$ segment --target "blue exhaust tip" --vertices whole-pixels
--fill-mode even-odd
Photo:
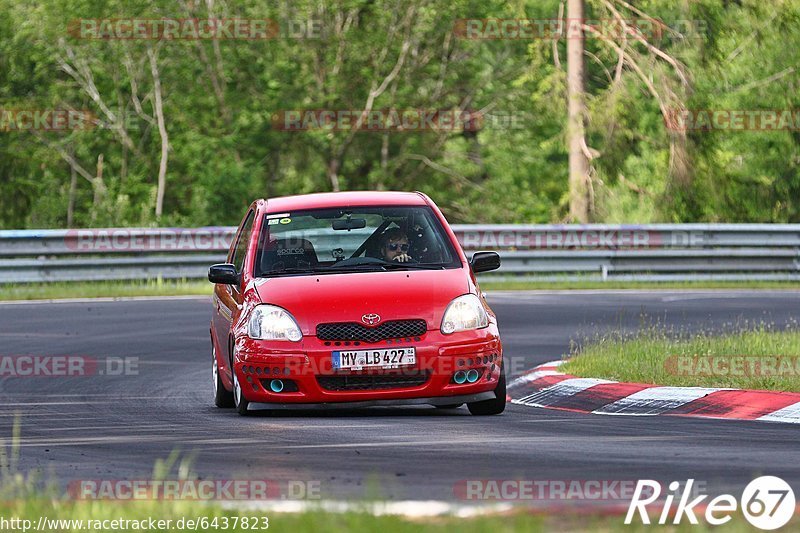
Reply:
[[[469,383],[473,383],[477,381],[479,377],[479,372],[475,369],[470,369],[466,374],[466,379]]]
[[[270,388],[272,392],[278,393],[282,392],[284,388],[284,384],[282,380],[278,379],[274,379],[270,381]]]
[[[463,371],[459,370],[454,374],[453,379],[456,384],[463,384],[467,379],[467,373]]]

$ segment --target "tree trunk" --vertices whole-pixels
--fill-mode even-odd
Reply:
[[[388,132],[384,132],[382,138],[380,167],[381,171],[375,184],[369,184],[370,187],[374,187],[375,190],[385,190],[385,183],[390,180],[388,174],[389,152],[390,137]]]
[[[104,155],[100,153],[97,160],[96,173],[93,183],[93,206],[91,218],[92,224],[96,221],[98,212],[100,208],[105,195],[106,189],[103,178],[104,160]]]
[[[340,192],[340,186],[338,172],[341,163],[338,157],[332,156],[329,161],[327,168],[327,175],[330,182],[331,186],[333,192]]]
[[[158,69],[156,52],[151,48],[148,53],[153,81],[154,104],[157,122],[161,143],[161,155],[159,169],[155,213],[157,219],[161,218],[163,211],[163,206],[168,158],[168,146],[169,148],[168,134],[166,129],[163,109],[162,94],[159,71]]]
[[[567,0],[567,80],[568,112],[569,186],[569,218],[574,222],[585,223],[589,222],[589,197],[588,192],[589,162],[583,150],[584,138],[585,90],[584,63],[584,44],[582,39],[575,37],[574,32],[569,32],[569,26],[582,23],[584,16],[584,0]]]
[[[67,216],[67,228],[72,228],[74,221],[74,217],[75,199],[77,187],[77,172],[74,166],[70,165],[71,175],[68,197]]]

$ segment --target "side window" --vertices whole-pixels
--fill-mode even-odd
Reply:
[[[254,211],[251,210],[248,214],[238,238],[232,261],[236,268],[240,274],[242,271],[244,260],[246,254],[252,231],[254,219]]]

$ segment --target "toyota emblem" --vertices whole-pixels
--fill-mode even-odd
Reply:
[[[380,323],[381,318],[378,314],[372,313],[362,315],[361,319],[363,323],[371,326]]]

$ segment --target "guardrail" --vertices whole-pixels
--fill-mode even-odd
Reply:
[[[800,224],[655,224],[646,225],[454,225],[453,229],[466,252],[487,249],[499,251],[503,264],[499,271],[484,275],[509,279],[580,280],[800,280]],[[0,230],[0,283],[19,283],[148,279],[205,279],[209,264],[223,261],[236,228],[230,227],[192,228],[41,230]]]

